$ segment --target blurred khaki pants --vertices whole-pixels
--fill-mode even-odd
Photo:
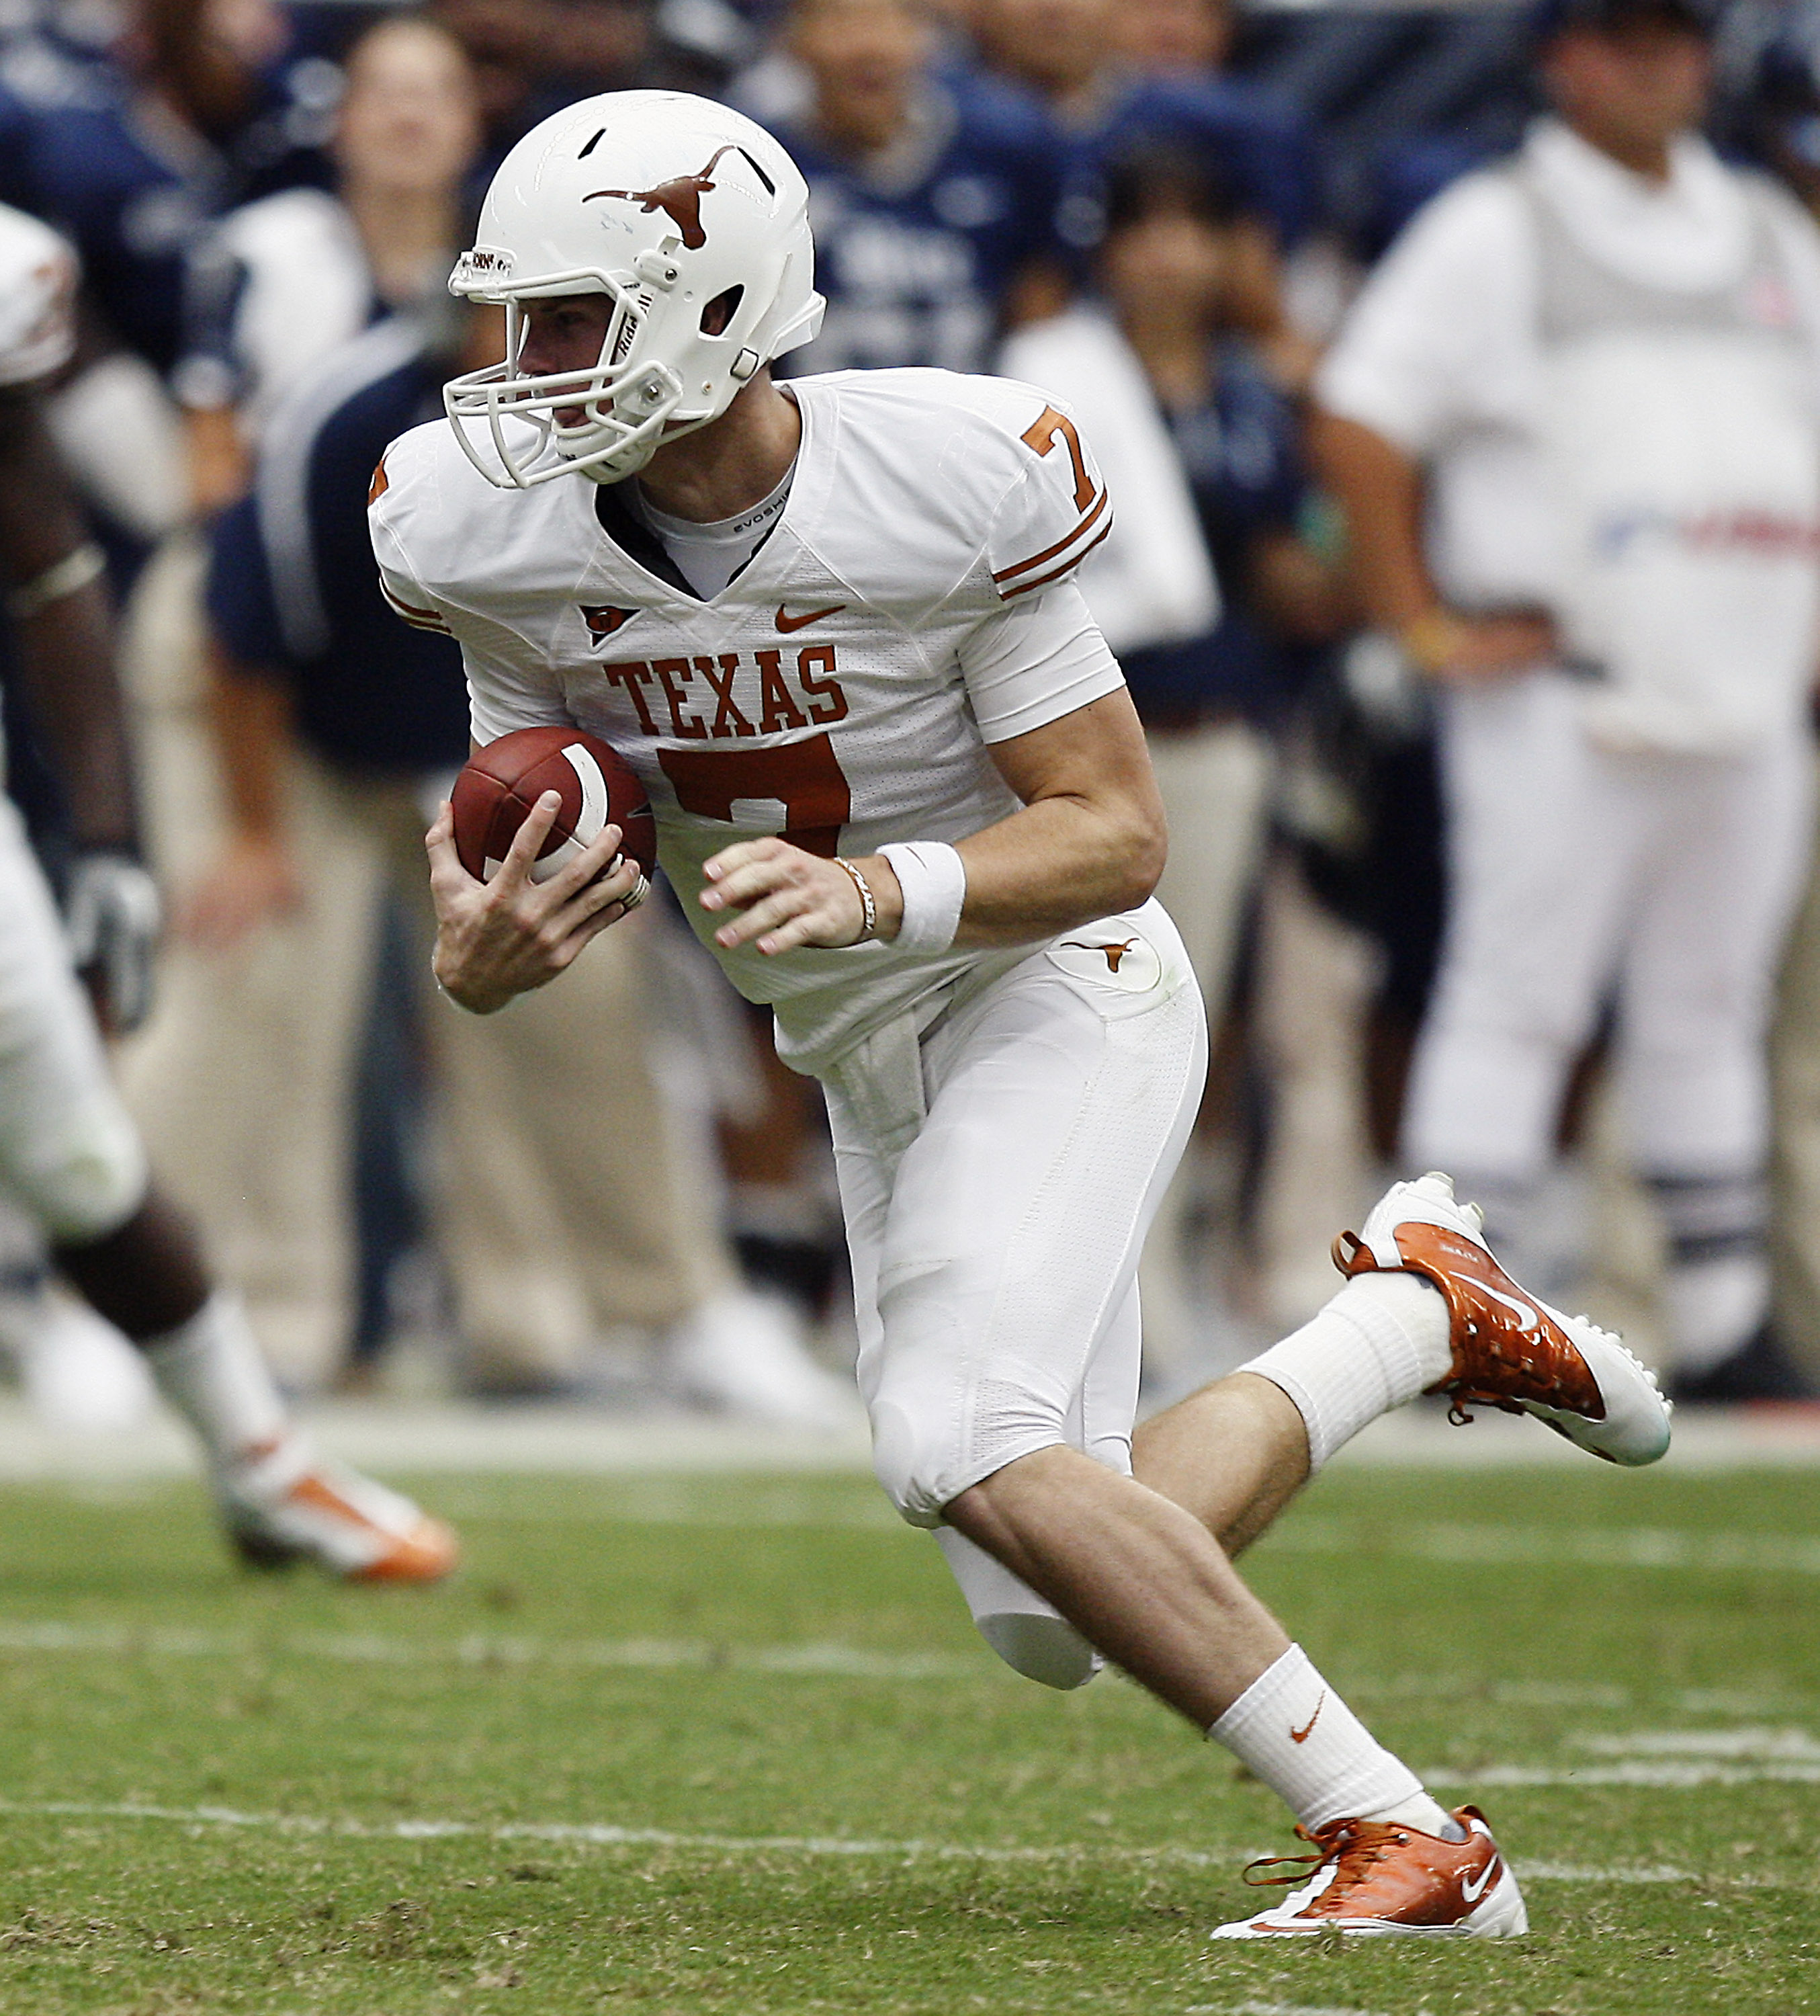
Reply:
[[[436,993],[427,963],[432,929],[421,806],[409,785],[351,779],[304,757],[292,769],[293,843],[310,893],[303,909],[219,956],[173,948],[164,962],[157,1013],[122,1059],[125,1089],[163,1183],[197,1215],[220,1272],[245,1295],[265,1349],[282,1376],[303,1386],[319,1384],[340,1364],[351,1317],[351,1134],[356,1050],[368,1006],[378,902],[387,880],[405,895],[422,940],[423,1021],[432,1047],[437,1144],[430,1186],[469,1366],[485,1377],[570,1373],[592,1340],[613,1324],[663,1325],[686,1314],[732,1278],[700,1143],[660,1095],[649,1067],[644,981],[651,918],[639,916],[604,933],[559,981],[486,1018],[469,1016]],[[182,552],[167,556],[142,599],[135,633],[144,765],[158,855],[168,889],[180,891],[209,858],[221,830],[211,755],[186,663],[193,664],[194,563]]]

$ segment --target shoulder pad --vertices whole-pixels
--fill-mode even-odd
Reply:
[[[77,269],[74,253],[62,238],[37,218],[0,205],[0,385],[22,385],[43,378],[67,361],[74,347],[73,305]]]

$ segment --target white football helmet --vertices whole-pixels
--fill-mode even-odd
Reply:
[[[716,419],[763,365],[817,333],[825,303],[815,290],[806,182],[782,146],[752,121],[721,104],[681,92],[638,91],[597,95],[547,118],[512,149],[495,177],[482,208],[476,244],[459,260],[448,283],[452,293],[507,308],[507,351],[504,362],[455,378],[445,387],[445,409],[470,459],[496,486],[525,488],[570,473],[613,484],[637,473],[664,440]],[[520,370],[523,301],[599,292],[613,304],[599,359],[591,369],[527,376]],[[710,335],[702,325],[715,303],[725,326]]]

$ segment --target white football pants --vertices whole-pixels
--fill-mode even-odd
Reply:
[[[1144,1238],[1198,1111],[1207,1060],[1206,1021],[1190,964],[1167,914],[1156,903],[1069,934],[1018,963],[930,1028],[910,1057],[896,1114],[879,1096],[891,1061],[873,1042],[830,1071],[825,1085],[853,1269],[860,1341],[858,1377],[872,1423],[875,1466],[883,1488],[910,1524],[935,1528],[951,1500],[1011,1461],[1062,1443],[1128,1474],[1142,1348],[1135,1274]],[[1020,1670],[1053,1685],[1077,1685],[1094,1670],[1092,1652],[1047,1604],[957,1532],[941,1532],[943,1550],[988,1643]]]
[[[1448,824],[1449,921],[1441,977],[1415,1061],[1405,1126],[1405,1155],[1415,1164],[1519,1186],[1546,1168],[1566,1074],[1613,988],[1618,1002],[1617,1060],[1628,1143],[1639,1167],[1656,1179],[1756,1177],[1764,1162],[1768,1123],[1764,1043],[1773,979],[1807,857],[1812,819],[1812,774],[1806,740],[1791,735],[1739,756],[1613,753],[1594,746],[1581,728],[1577,688],[1566,677],[1547,673],[1445,696],[1441,745]]]
[[[145,1193],[148,1174],[138,1136],[115,1088],[86,995],[70,968],[67,944],[52,899],[13,803],[0,797],[0,1182],[53,1243],[86,1243],[115,1230],[136,1210]]]

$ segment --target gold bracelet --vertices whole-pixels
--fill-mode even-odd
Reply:
[[[864,944],[876,937],[877,916],[875,897],[865,877],[850,861],[834,856],[834,864],[845,871],[854,884],[862,903],[862,923],[860,933],[852,944]]]
[[[1451,662],[1465,640],[1466,626],[1445,609],[1437,605],[1399,626],[1397,634],[1399,646],[1412,666],[1425,675],[1433,676],[1444,671]]]

